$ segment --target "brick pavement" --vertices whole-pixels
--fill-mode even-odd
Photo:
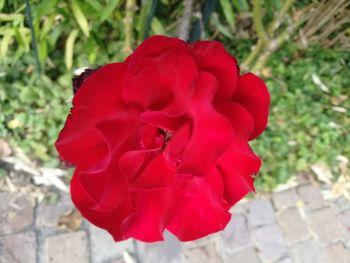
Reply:
[[[248,263],[262,263],[266,262],[277,263],[345,263],[350,262],[350,203],[343,197],[324,201],[321,191],[321,186],[305,182],[296,187],[269,195],[256,197],[242,202],[232,209],[232,220],[224,231],[193,242],[181,243],[168,233],[166,233],[166,241],[149,244],[130,240],[118,243],[114,243],[111,237],[105,232],[80,219],[77,213],[72,212],[73,207],[68,195],[61,193],[60,201],[56,204],[37,204],[27,195],[18,193],[0,192],[0,263],[132,263],[163,263],[241,262]]]

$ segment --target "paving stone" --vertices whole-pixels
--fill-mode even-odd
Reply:
[[[67,262],[82,263],[89,263],[89,255],[87,237],[86,233],[82,231],[78,231],[78,232],[63,234],[47,237],[44,242],[44,263],[58,263]]]
[[[122,258],[116,258],[118,259],[114,259],[103,262],[105,263],[128,263]]]
[[[193,241],[187,242],[183,242],[181,243],[181,247],[184,249],[189,249],[193,248],[202,247],[207,245],[211,243],[215,243],[220,242],[221,234],[220,230],[219,232],[214,233],[207,236]]]
[[[141,263],[177,263],[181,262],[181,253],[182,255],[181,243],[177,239],[177,238],[167,231],[165,231],[164,236],[164,241],[160,242],[149,243],[141,242],[137,241],[136,246],[136,250]]]
[[[289,258],[285,258],[279,261],[277,262],[280,263],[293,263],[293,261]]]
[[[16,193],[0,192],[0,235],[13,233],[21,231],[33,223],[33,217],[34,201],[25,195]]]
[[[231,256],[229,260],[225,260],[224,262],[245,263],[260,263],[261,261],[258,256],[257,252],[252,248],[247,248],[240,250]]]
[[[332,200],[331,201],[331,202],[337,211],[337,212],[341,213],[346,211],[349,210],[350,210],[350,201],[343,196],[341,196]]]
[[[299,187],[298,186],[298,191],[299,195],[303,202],[307,210],[313,210],[318,209],[322,207],[324,203],[324,201],[320,188],[310,184],[306,184],[308,185],[303,185]]]
[[[194,248],[189,250],[184,250],[183,255],[183,259],[177,262],[190,263],[201,263],[206,262],[215,263],[219,263],[223,262],[218,252],[218,248],[217,248],[215,243],[212,243],[205,246],[201,247]],[[164,263],[165,263],[169,261],[164,261]]]
[[[272,206],[270,202],[266,199],[256,199],[247,204],[248,214],[248,218],[249,224],[253,227],[257,227],[265,225],[272,224],[276,222],[274,211]]]
[[[246,212],[246,206],[247,202],[244,200],[241,201],[233,206],[230,210],[230,213],[233,214],[245,214]]]
[[[110,261],[122,256],[124,251],[126,250],[129,252],[134,252],[133,242],[131,239],[124,241],[116,243],[108,232],[93,225],[89,223],[89,228],[91,249],[91,253],[92,263],[103,263],[107,261]]]
[[[344,247],[341,243],[337,243],[337,244],[330,245],[326,250],[326,255],[330,263],[349,263],[350,259],[350,251]]]
[[[292,207],[296,206],[298,199],[296,192],[294,188],[293,188],[273,193],[272,198],[274,205],[277,210],[283,210]]]
[[[302,219],[302,218],[298,209],[296,208],[290,208],[280,213],[277,218],[283,234],[285,238],[288,242],[290,244],[294,244],[303,240],[309,239],[310,235],[306,222]]]
[[[269,261],[267,262],[275,261],[283,257],[287,253],[287,249],[286,242],[282,235],[281,231],[277,225],[268,225],[252,230],[253,237],[253,241],[260,252],[260,256],[263,261]]]
[[[316,235],[318,237],[319,241],[325,244],[328,244],[332,242],[340,239],[344,237],[340,225],[336,219],[336,217],[334,214],[333,210],[330,208],[324,208],[324,209],[316,211],[315,211],[309,215],[310,221],[310,225],[312,230]]]
[[[317,242],[316,240],[312,239],[310,239],[297,244],[291,250],[292,257],[294,263],[326,263],[326,261],[325,256],[321,247]]]
[[[220,246],[224,253],[231,254],[235,251],[244,248],[252,246],[251,234],[247,224],[247,220],[244,215],[238,214],[232,214],[232,218],[226,227],[221,233],[220,238]]]
[[[64,215],[70,211],[74,208],[74,205],[73,205],[69,195],[67,194],[62,194],[57,204],[48,204],[42,203],[38,204],[37,209],[36,223],[37,227],[42,228],[53,228],[58,226],[59,221],[60,217]]]
[[[348,210],[338,215],[338,217],[340,224],[341,224],[344,235],[346,236],[349,241],[350,239],[350,210]]]
[[[36,237],[34,231],[31,231],[22,233],[9,235],[0,237],[0,263],[36,263],[36,250],[37,246],[36,241]]]

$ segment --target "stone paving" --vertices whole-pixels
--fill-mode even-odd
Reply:
[[[166,242],[146,243],[129,240],[115,244],[111,237],[105,232],[82,220],[78,213],[74,210],[68,195],[61,193],[59,202],[55,204],[36,203],[27,195],[19,193],[0,192],[0,263],[133,263],[188,263],[217,262],[262,263],[266,262],[277,263],[350,263],[350,203],[343,197],[324,201],[320,185],[309,182],[304,182],[293,188],[264,196],[259,196],[252,199],[243,201],[232,210],[232,219],[225,230],[197,241],[182,243],[178,242],[175,237],[166,232]]]

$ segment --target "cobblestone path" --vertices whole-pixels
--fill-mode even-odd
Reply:
[[[221,262],[246,263],[273,262],[280,263],[350,263],[350,203],[343,197],[328,200],[324,200],[320,185],[305,182],[293,188],[242,202],[232,210],[233,216],[231,221],[224,231],[194,242],[181,243],[168,233],[166,233],[166,242],[147,244],[130,240],[115,244],[109,235],[85,221],[74,231],[61,226],[75,223],[74,216],[79,218],[79,214],[74,211],[68,195],[63,194],[57,204],[36,204],[28,196],[18,193],[0,192],[0,263],[115,263],[130,262],[141,263],[147,262],[164,263],[180,262],[187,263]],[[66,222],[62,221],[62,215],[66,216]]]

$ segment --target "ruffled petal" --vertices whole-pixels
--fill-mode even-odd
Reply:
[[[238,103],[245,107],[254,119],[254,132],[250,135],[249,140],[252,140],[258,136],[263,132],[267,125],[269,108],[270,102],[270,96],[266,86],[264,82],[258,77],[251,73],[247,73],[239,77],[238,82],[238,87],[232,99],[233,101]]]
[[[223,229],[229,221],[231,217],[230,213],[226,211],[222,198],[222,182],[219,173],[215,173],[207,177],[207,181],[205,184],[201,183],[201,188],[197,188],[198,180],[194,181],[197,193],[190,196],[186,193],[186,199],[183,204],[179,209],[176,215],[168,226],[167,229],[180,239],[182,241],[188,241],[200,238]],[[193,191],[192,187],[188,185],[186,192],[189,188]]]
[[[165,36],[157,35],[148,38],[141,43],[135,50],[126,60],[126,62],[133,63],[141,58],[148,57],[154,57],[164,52],[169,49],[176,48],[177,48],[185,50],[187,49],[186,43],[182,40],[176,38],[172,38]]]
[[[77,165],[85,152],[99,144],[103,143],[103,139],[101,138],[100,134],[96,128],[95,130],[95,124],[97,120],[93,120],[82,110],[73,108],[71,112],[68,116],[65,125],[61,131],[55,144],[55,146],[60,155],[61,159],[73,164]]]
[[[161,128],[162,129],[168,131],[173,132],[179,129],[183,123],[187,120],[186,116],[172,117],[170,117],[159,111],[148,111],[141,113],[140,118],[141,120],[150,125]]]
[[[192,47],[192,53],[197,66],[198,66],[199,71],[205,71],[210,73],[217,78],[219,86],[217,93],[215,95],[215,100],[227,100],[233,95],[236,88],[237,87],[238,71],[236,60],[227,52],[222,44],[216,41],[199,41],[189,45]]]
[[[232,143],[229,149],[223,154],[218,163],[218,169],[222,176],[224,184],[224,197],[229,204],[233,205],[250,192],[254,191],[254,180],[253,175],[257,174],[259,170],[261,165],[261,161],[259,157],[255,155],[246,142],[236,139]]]
[[[60,133],[55,145],[57,150],[60,154],[61,158],[71,163],[77,165],[84,153],[102,142],[99,132],[95,128],[96,123],[104,119],[107,119],[125,109],[124,104],[121,98],[121,89],[127,65],[122,63],[114,63],[102,67],[89,76],[82,85],[74,97],[73,102],[73,107],[67,119],[64,127]]]
[[[124,220],[133,212],[132,206],[128,196],[124,199],[122,203],[116,208],[112,210],[97,210],[95,206],[96,204],[95,200],[89,195],[81,184],[79,178],[78,173],[75,173],[71,181],[70,191],[72,200],[74,204],[81,213],[88,221],[97,226],[107,230],[111,233],[116,241],[120,241],[126,239],[121,229],[121,225]]]
[[[129,148],[129,150],[133,150],[141,147],[140,141],[142,134],[138,134],[138,137],[135,138],[135,133],[141,133],[140,124],[138,117],[138,113],[130,111],[116,117],[112,119],[106,120],[101,121],[96,124],[96,128],[99,132],[104,141],[108,147],[112,156],[118,152],[122,152],[125,148]]]
[[[164,114],[170,116],[180,116],[186,111],[188,102],[193,89],[193,82],[197,77],[197,69],[191,56],[182,50],[173,48],[168,50],[157,56],[152,58],[145,58],[141,59],[134,64],[130,64],[127,72],[123,89],[123,97],[128,105],[141,108],[145,110],[160,111]]]
[[[180,129],[175,132],[168,144],[164,150],[164,156],[168,163],[174,167],[176,167],[176,168],[180,165],[181,161],[181,157],[186,146],[190,138],[191,132],[189,123],[185,123]]]
[[[233,102],[223,102],[215,105],[216,110],[221,114],[231,121],[231,124],[235,132],[235,135],[244,140],[248,140],[248,139],[254,130],[254,121],[252,117],[249,113],[244,107],[237,103]]]
[[[229,121],[215,110],[212,103],[214,93],[217,88],[217,83],[215,78],[209,73],[201,72],[196,84],[196,88],[190,102],[189,113],[192,119],[192,124],[193,128],[191,133],[191,137],[183,153],[181,162],[178,171],[181,174],[189,174],[195,176],[205,176],[211,173],[215,168],[218,159],[229,146],[234,132]]]
[[[143,172],[135,179],[131,186],[136,189],[146,189],[164,187],[168,186],[176,181],[175,180],[176,170],[173,166],[172,168],[165,159],[162,153],[157,154],[150,162]]]
[[[98,69],[87,78],[73,98],[73,107],[87,109],[91,116],[100,118],[125,109],[125,107],[121,95],[121,90],[128,64],[122,63],[111,63],[113,64],[108,64]]]
[[[163,240],[163,232],[173,217],[177,212],[179,206],[183,200],[177,193],[180,191],[180,185],[176,184],[168,187],[154,189],[134,192],[133,195],[133,204],[135,211],[123,224],[122,227],[125,236],[134,238],[146,242],[154,242]]]

